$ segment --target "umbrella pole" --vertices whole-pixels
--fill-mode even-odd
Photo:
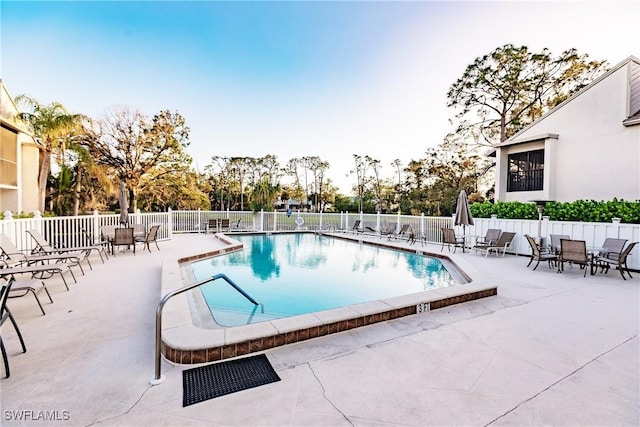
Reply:
[[[467,225],[463,224],[463,253],[465,252],[466,244],[466,226]]]

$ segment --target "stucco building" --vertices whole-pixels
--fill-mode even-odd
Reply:
[[[640,200],[640,59],[631,56],[612,68],[589,85],[569,98],[516,134],[496,147],[496,177],[495,198],[501,201],[516,201],[549,200],[567,202],[583,199],[587,200],[606,201],[615,198],[633,201]]]
[[[37,210],[39,201],[38,178],[40,145],[28,131],[26,125],[17,119],[18,110],[3,81],[0,79],[0,212],[10,211],[16,213],[25,212],[30,213]]]

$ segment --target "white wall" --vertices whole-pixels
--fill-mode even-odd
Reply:
[[[625,127],[622,123],[629,115],[628,82],[629,66],[623,66],[549,115],[543,118],[521,134],[515,139],[522,139],[547,133],[558,134],[558,139],[546,144],[554,144],[556,154],[552,164],[545,163],[545,174],[549,173],[556,174],[549,189],[545,187],[548,197],[539,197],[559,201],[572,201],[580,199],[609,200],[615,198],[629,200],[640,200],[640,125]],[[516,200],[527,201],[533,198],[531,194],[514,192],[501,194],[497,193],[500,200]],[[503,148],[501,157],[506,158],[506,151],[515,152],[517,145]],[[501,182],[506,183],[506,177],[500,172]]]

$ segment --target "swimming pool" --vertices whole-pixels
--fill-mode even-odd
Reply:
[[[435,258],[308,233],[270,235],[241,235],[233,237],[243,244],[245,250],[196,262],[191,265],[192,272],[196,280],[202,280],[222,272],[261,304],[256,307],[225,281],[217,280],[201,287],[201,291],[215,321],[222,326],[237,326],[347,306],[355,304],[452,286],[457,283],[440,260]]]

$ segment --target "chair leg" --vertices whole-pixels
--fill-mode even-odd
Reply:
[[[71,273],[73,280],[74,278],[74,283],[77,283],[77,280],[74,273],[73,274],[73,269],[72,271],[71,267],[69,267],[69,272]]]
[[[624,274],[625,269],[624,269],[622,265],[618,265],[618,270],[619,270],[621,275],[624,280],[626,280],[626,278]]]
[[[534,259],[533,255],[530,259],[530,260],[526,267],[529,267],[533,261]],[[535,266],[534,269],[535,271]]]
[[[8,298],[12,298],[21,297],[26,295],[30,292],[34,297],[43,315],[47,315],[46,314],[37,294],[35,289],[31,287],[29,288],[24,288],[22,289],[26,292],[20,295],[9,296]],[[52,302],[51,298],[45,286],[44,288],[51,301]],[[16,326],[14,322],[14,326]],[[43,285],[44,287],[44,282]]]
[[[154,242],[158,250],[160,250],[158,245],[157,240],[154,240]]]
[[[67,283],[66,278],[65,279],[64,275],[62,271],[59,271],[60,274],[66,289],[67,289],[68,292],[70,290]]]
[[[22,347],[24,354],[27,350],[26,349],[25,343],[16,321],[15,320],[15,319],[9,310],[5,305],[5,314],[9,319],[12,323],[17,334]]]
[[[105,260],[104,262],[104,259],[102,255],[103,250],[104,252],[104,247],[100,247],[102,248],[97,248],[96,251],[97,251],[99,256],[100,256],[102,263],[104,264]]]
[[[36,300],[39,307],[43,315],[47,315],[46,314],[40,301],[35,291],[36,290],[32,288],[28,291],[31,292]],[[48,292],[47,293],[48,295]],[[49,297],[50,299],[50,296]]]
[[[6,377],[4,378],[9,378],[10,376],[10,371],[8,362],[8,358],[4,344],[1,335],[0,338],[0,351],[1,351],[5,369]]]
[[[538,266],[540,262],[539,258],[538,261],[533,269],[534,272]]]
[[[43,280],[42,285],[50,301],[50,303],[53,303],[52,299],[48,290]]]

